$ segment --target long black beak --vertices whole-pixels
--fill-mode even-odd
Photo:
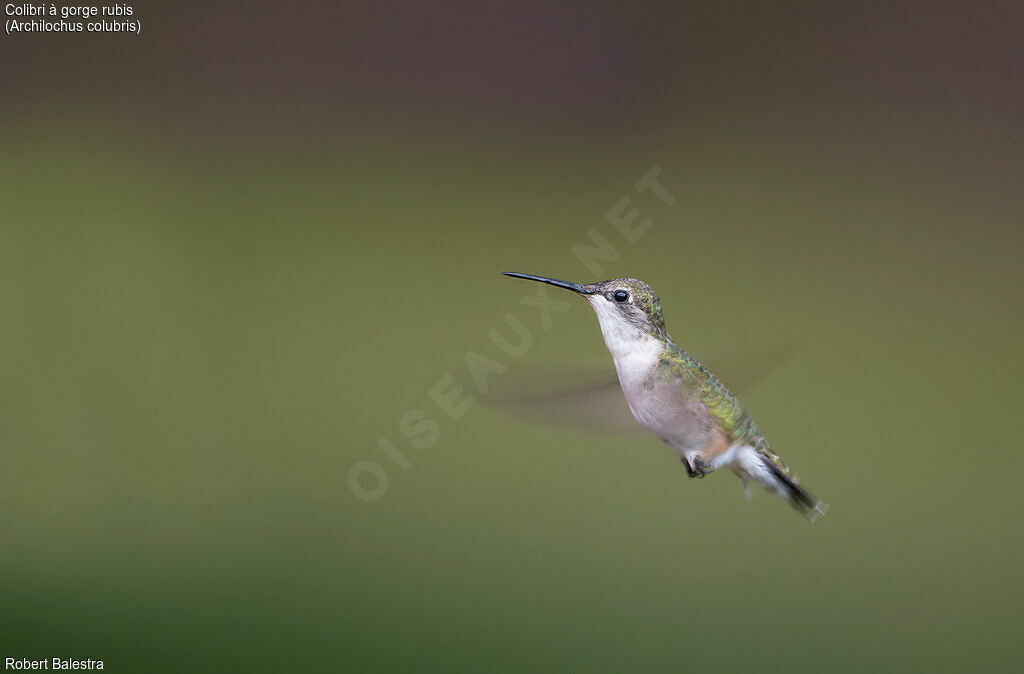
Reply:
[[[593,294],[597,292],[595,289],[576,283],[545,277],[519,273],[511,272],[505,272],[504,275],[512,277],[536,281],[571,290],[581,294]]]

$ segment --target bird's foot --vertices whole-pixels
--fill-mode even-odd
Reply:
[[[704,461],[698,457],[688,458],[683,456],[681,460],[690,478],[696,478],[701,479],[710,471]]]

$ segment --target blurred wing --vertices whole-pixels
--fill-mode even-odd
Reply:
[[[708,368],[737,396],[749,391],[757,384],[792,360],[806,342],[801,338],[782,345],[754,350],[738,351],[734,353],[717,355],[713,354],[709,359],[698,358]]]
[[[510,372],[493,380],[491,390],[481,399],[506,414],[535,422],[566,425],[602,433],[625,433],[643,430],[633,418],[619,384],[615,370],[609,366],[572,370],[545,369],[540,371],[522,371]]]
[[[491,389],[481,399],[504,413],[534,422],[567,425],[603,434],[639,432],[645,431],[633,418],[620,387],[614,367],[608,366],[575,369],[557,368],[512,371],[493,379]],[[737,397],[780,368],[798,352],[802,344],[802,340],[776,347],[702,360]]]

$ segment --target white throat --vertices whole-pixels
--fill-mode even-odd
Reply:
[[[613,358],[620,381],[625,386],[634,381],[646,376],[659,359],[663,346],[659,340],[628,322],[603,296],[587,296],[587,298],[597,315],[605,342]]]

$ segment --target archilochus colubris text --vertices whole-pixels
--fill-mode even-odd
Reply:
[[[596,312],[605,342],[613,358],[620,385],[634,418],[672,448],[680,457],[690,477],[702,477],[718,468],[727,467],[741,479],[745,489],[752,480],[785,497],[798,511],[812,519],[825,511],[826,505],[812,496],[795,479],[734,395],[710,370],[672,341],[666,330],[660,299],[647,284],[635,279],[623,278],[588,284],[580,284],[544,277],[518,273],[505,273],[509,276],[537,281],[573,291],[586,298]]]

